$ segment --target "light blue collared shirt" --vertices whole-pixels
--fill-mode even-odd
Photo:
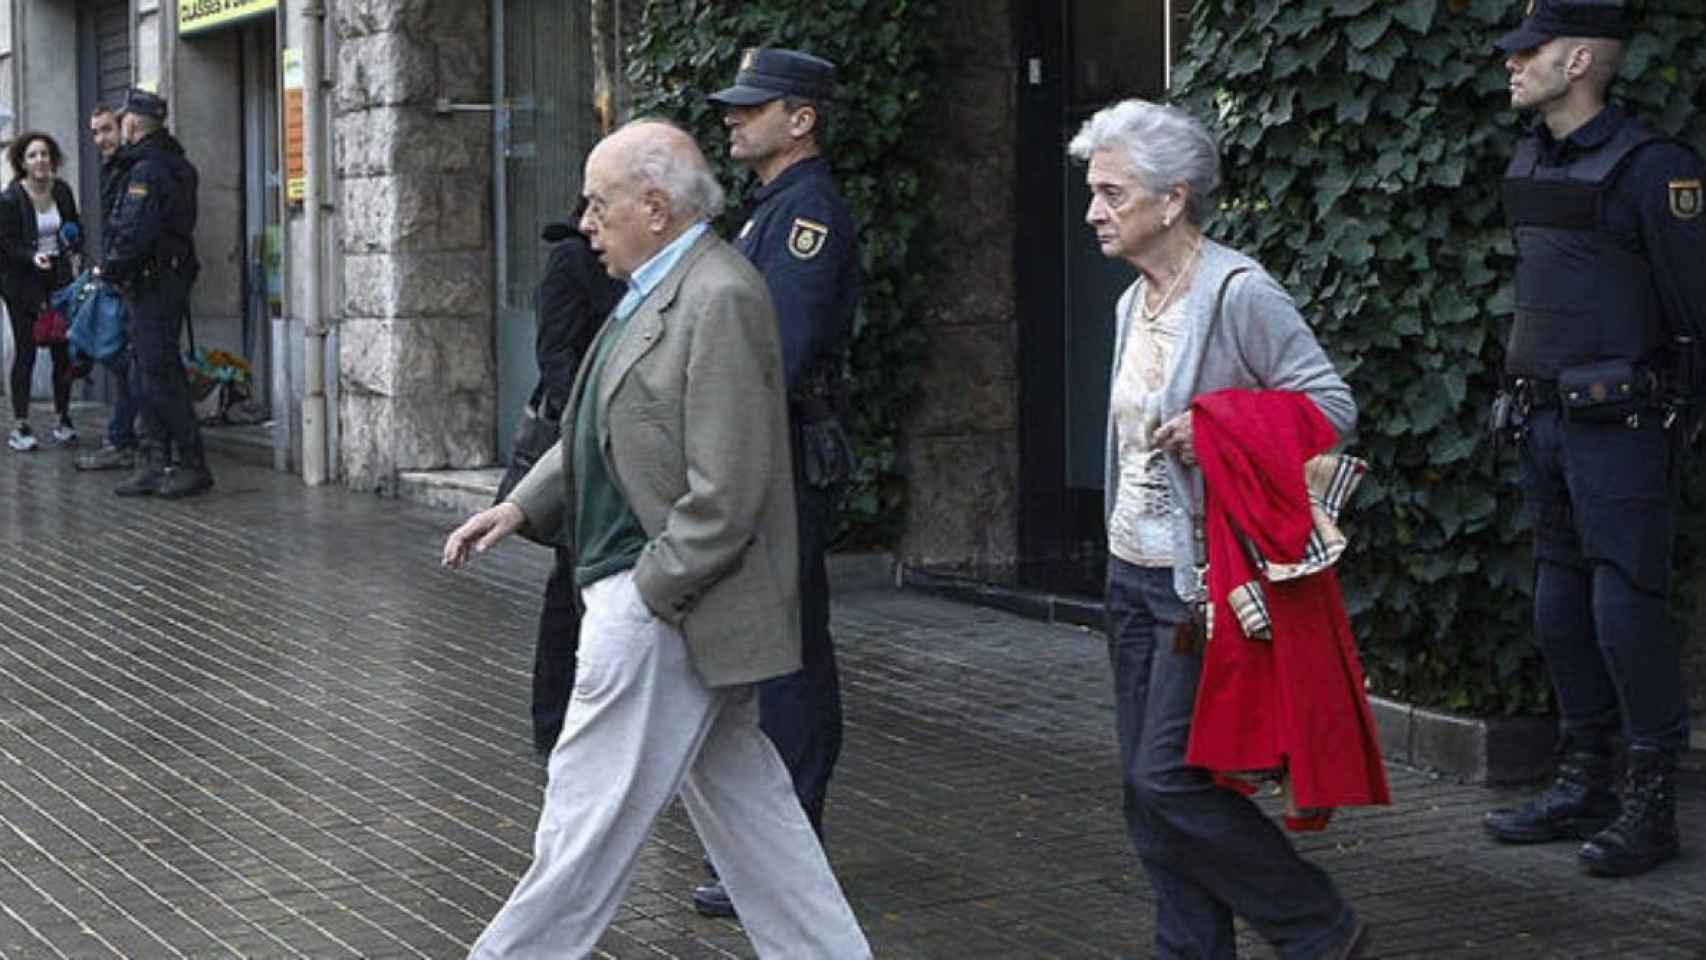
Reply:
[[[628,289],[612,312],[612,318],[619,321],[627,319],[694,243],[708,228],[706,221],[699,221],[689,227],[681,234],[634,271],[628,281]]]

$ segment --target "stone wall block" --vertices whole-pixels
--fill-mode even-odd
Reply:
[[[479,391],[465,392],[424,391],[414,393],[394,404],[394,432],[395,470],[453,469],[486,466],[496,462],[495,432],[493,428],[496,418],[496,394],[487,383]]]
[[[353,109],[340,114],[335,121],[336,152],[334,160],[340,176],[377,176],[396,173],[463,173],[486,168],[491,147],[490,119],[484,115],[468,114],[439,115],[426,105]]]
[[[490,117],[484,114],[458,113],[446,116],[423,111],[419,116],[411,118],[406,129],[406,138],[398,147],[398,168],[408,171],[443,173],[485,172],[489,167],[492,138]]]
[[[397,322],[398,338],[397,371],[393,378],[398,396],[412,396],[423,393],[478,393],[491,391],[496,375],[496,364],[490,334],[481,318],[412,318]]]
[[[489,317],[491,310],[492,266],[489,251],[463,252],[402,255],[398,257],[401,267],[394,315],[418,317],[469,316]]]
[[[407,103],[429,104],[437,98],[436,57],[431,48],[403,33],[387,32],[346,40],[339,48],[339,79],[336,92],[337,110],[346,111]]]
[[[345,389],[340,392],[339,405],[340,457],[346,483],[354,489],[376,489],[389,485],[396,472],[395,419],[398,407],[391,399]]]
[[[421,23],[429,12],[432,0],[340,0],[331,6],[335,17],[335,25],[339,37],[346,39],[363,37],[382,32],[401,31]]]
[[[402,257],[384,254],[344,254],[343,317],[359,319],[382,319],[396,316]]]
[[[923,565],[1007,565],[1015,560],[1017,511],[1015,479],[1018,471],[1017,440],[1011,433],[912,438],[908,446],[910,474],[914,478],[909,505],[907,525],[898,553],[912,563]],[[916,482],[929,477],[930,483]]]
[[[448,251],[463,250],[489,250],[490,232],[487,228],[490,188],[483,178],[461,175],[440,177],[437,184],[438,226],[439,249]]]
[[[488,35],[484,31],[443,33],[436,36],[437,66],[441,95],[456,100],[488,100],[492,89],[490,67],[490,44]]]
[[[345,395],[392,398],[399,394],[402,346],[398,334],[399,323],[385,319],[346,319],[339,326],[339,369],[341,392]]]
[[[910,428],[914,435],[946,435],[1017,431],[1017,375],[1011,329],[1006,325],[988,324],[980,326],[958,326],[933,329],[931,355],[921,383],[921,393]]]
[[[341,245],[346,252],[363,253],[424,249],[436,247],[439,215],[439,191],[426,184],[399,177],[359,177],[343,181]]]
[[[400,133],[403,111],[396,108],[372,108],[339,113],[333,121],[334,151],[333,163],[339,175],[345,177],[362,177],[381,176],[394,171],[397,146],[403,139]]]

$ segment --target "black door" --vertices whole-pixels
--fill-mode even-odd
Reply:
[[[1039,589],[1098,595],[1106,557],[1102,496],[1107,400],[1114,339],[1113,303],[1134,276],[1128,264],[1103,258],[1082,218],[1089,199],[1082,166],[1067,159],[1066,146],[1086,118],[1105,105],[1129,97],[1163,100],[1172,50],[1179,50],[1187,22],[1184,0],[1023,0],[1018,5],[1020,48],[1018,207],[1022,229],[1018,249],[1021,433],[1020,516],[1021,582]]]

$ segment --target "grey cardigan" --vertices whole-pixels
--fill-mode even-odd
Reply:
[[[1349,388],[1340,377],[1286,291],[1253,259],[1204,237],[1198,271],[1185,298],[1182,340],[1171,360],[1161,398],[1160,422],[1164,423],[1186,410],[1195,395],[1230,388],[1269,389],[1301,392],[1309,396],[1344,440],[1356,423],[1356,406]],[[1176,508],[1172,520],[1175,589],[1185,601],[1201,600],[1201,588],[1195,575],[1192,521],[1189,506],[1203,492],[1200,472],[1171,456],[1167,458]],[[1115,309],[1116,340],[1113,363],[1113,382],[1117,382],[1134,297],[1142,295],[1142,276],[1121,295]],[[1111,411],[1108,419],[1105,477],[1105,520],[1111,518],[1118,491],[1118,447]],[[1223,282],[1228,284],[1220,318],[1210,336],[1208,329]],[[1227,277],[1240,268],[1244,270],[1227,283]]]

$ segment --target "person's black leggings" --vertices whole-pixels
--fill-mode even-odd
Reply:
[[[40,305],[24,304],[7,297],[6,302],[15,349],[8,387],[14,417],[19,420],[27,419],[37,348],[32,332]],[[53,366],[53,402],[55,413],[62,417],[68,413],[73,376],[73,369],[68,344],[62,342],[48,346]]]

